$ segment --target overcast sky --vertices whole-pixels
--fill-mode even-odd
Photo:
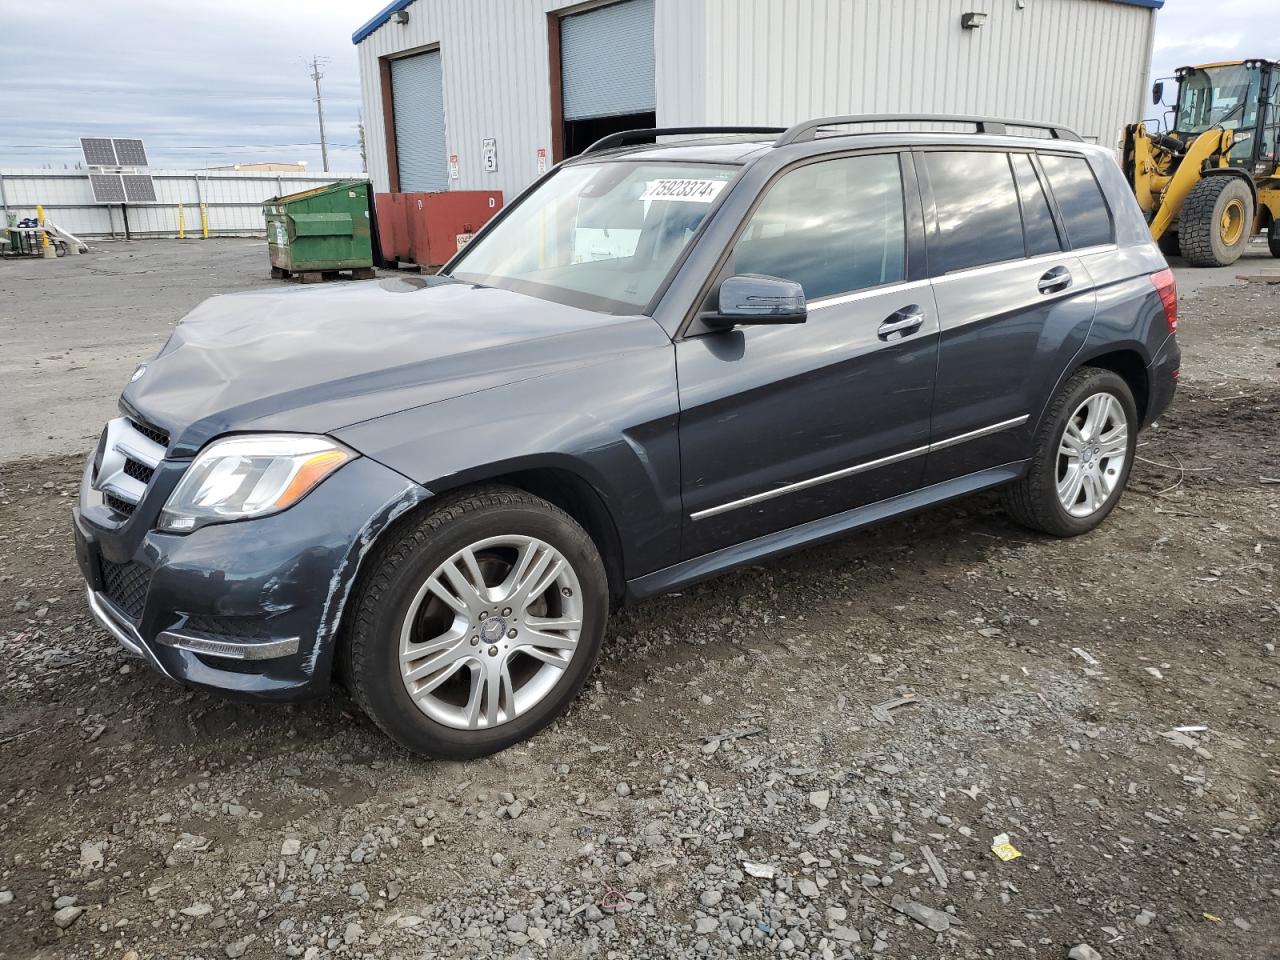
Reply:
[[[146,141],[153,166],[197,167],[248,160],[307,161],[313,169],[321,169],[313,87],[304,61],[313,55],[330,56],[323,81],[331,170],[357,173],[361,167],[356,135],[361,94],[351,33],[386,4],[383,0],[37,0],[0,0],[0,167],[76,163],[79,136],[140,136]],[[1159,15],[1153,73],[1165,77],[1182,64],[1247,55],[1280,57],[1280,35],[1261,26],[1269,15],[1274,22],[1275,0],[1169,0]]]

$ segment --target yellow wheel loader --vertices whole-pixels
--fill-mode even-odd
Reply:
[[[1271,255],[1280,258],[1280,61],[1251,59],[1180,68],[1176,73],[1177,97],[1168,131],[1150,130],[1144,121],[1126,127],[1122,144],[1122,164],[1156,239],[1167,254],[1179,254],[1193,266],[1226,266],[1238,260],[1253,236],[1266,229]],[[1156,81],[1152,91],[1153,104],[1163,104],[1164,82]]]

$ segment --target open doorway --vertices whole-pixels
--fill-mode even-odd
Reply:
[[[656,127],[656,112],[648,112],[571,120],[563,123],[563,158],[575,156],[579,154],[596,141],[610,134],[630,130]]]

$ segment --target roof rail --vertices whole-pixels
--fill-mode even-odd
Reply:
[[[608,135],[594,142],[581,153],[583,155],[625,145],[629,142],[641,142],[661,136],[695,134],[784,134],[787,128],[760,126],[688,126],[686,127],[646,128],[623,131]]]
[[[1046,130],[1053,139],[1082,141],[1080,135],[1070,128],[1062,125],[1020,120],[1007,120],[973,116],[938,114],[870,114],[819,118],[803,122],[790,127],[775,141],[774,146],[779,147],[815,139],[817,133],[822,127],[832,126],[894,122],[948,122],[974,124],[977,133],[1001,136],[1009,135],[1006,127],[1013,126]]]

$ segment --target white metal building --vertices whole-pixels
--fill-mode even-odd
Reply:
[[[785,125],[815,116],[866,113],[955,113],[1055,121],[1073,127],[1088,139],[1114,144],[1124,123],[1143,117],[1156,11],[1163,0],[576,0],[397,0],[353,34],[360,59],[368,166],[377,191],[502,189],[509,200],[543,169],[607,133],[636,127],[734,124]]]

